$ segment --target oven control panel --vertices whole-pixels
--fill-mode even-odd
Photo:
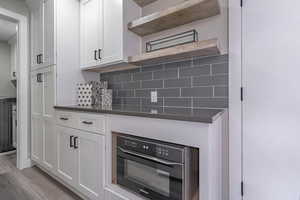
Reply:
[[[162,142],[151,141],[147,141],[147,139],[139,139],[128,137],[119,137],[118,140],[118,147],[120,147],[126,150],[129,150],[137,153],[141,153],[146,155],[155,157],[171,161],[182,162],[184,149],[177,145],[176,146],[171,144],[170,145]]]

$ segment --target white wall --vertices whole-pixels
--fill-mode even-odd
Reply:
[[[143,51],[145,51],[145,42],[151,40],[160,38],[171,35],[194,29],[196,29],[199,35],[199,40],[203,40],[215,38],[218,38],[219,40],[222,53],[228,53],[228,0],[219,0],[220,5],[221,9],[221,14],[216,16],[201,20],[196,21],[189,24],[184,25],[171,29],[150,35],[143,38]],[[169,7],[173,6],[177,4],[186,1],[184,0],[159,0],[143,8],[142,11],[143,15],[147,15]]]
[[[4,42],[0,42],[0,72],[1,70],[0,77],[0,96],[15,97],[16,97],[16,89],[13,85],[10,80],[11,79],[10,72],[11,68],[10,67],[10,46],[8,43]]]

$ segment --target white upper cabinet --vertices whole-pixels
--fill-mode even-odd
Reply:
[[[86,67],[93,66],[97,65],[100,59],[100,52],[103,47],[103,38],[101,35],[103,28],[103,14],[102,10],[103,6],[103,0],[85,0],[81,2],[81,10],[80,8],[81,14],[81,41],[80,40],[81,48],[81,60],[80,62],[82,67]]]
[[[132,20],[140,17],[141,12],[141,8],[136,5],[132,0],[123,1],[119,0],[82,0],[80,3],[81,8],[80,19],[80,43],[81,59],[80,61],[81,69],[86,70],[127,63],[127,57],[130,55],[134,55],[140,52],[140,38],[136,35],[127,30],[127,24]]]
[[[54,59],[54,22],[55,24],[54,17],[54,0],[41,0],[34,3],[38,5],[31,12],[31,63],[32,69],[36,69],[42,67],[46,67],[55,64]]]
[[[55,37],[54,28],[55,21],[54,14],[54,0],[44,0],[43,7],[43,45],[44,43],[42,61],[44,66],[48,66],[56,64],[55,61],[55,40],[54,35]]]

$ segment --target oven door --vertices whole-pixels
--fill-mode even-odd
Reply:
[[[149,199],[158,200],[183,200],[183,192],[184,184],[183,178],[184,174],[183,171],[184,167],[182,163],[174,163],[163,160],[157,159],[157,158],[142,154],[123,149],[119,147],[117,155],[117,184],[122,186]]]

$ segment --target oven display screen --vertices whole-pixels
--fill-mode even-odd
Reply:
[[[125,176],[126,178],[136,182],[145,186],[154,191],[163,195],[164,196],[169,197],[170,195],[170,174],[167,172],[150,167],[130,160],[125,160]]]

